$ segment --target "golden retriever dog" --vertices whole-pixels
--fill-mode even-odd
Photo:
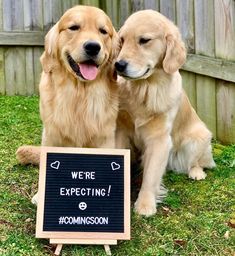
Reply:
[[[161,183],[163,175],[167,168],[181,172],[187,172],[189,177],[197,180],[204,179],[206,175],[203,169],[215,167],[211,151],[211,142],[212,134],[196,114],[182,88],[182,80],[178,70],[184,63],[186,59],[186,50],[178,29],[172,22],[158,12],[151,10],[144,10],[132,14],[126,21],[120,30],[121,48],[115,66],[119,76],[120,96],[120,108],[117,131],[117,147],[124,148],[133,144],[142,151],[143,177],[141,188],[135,206],[137,213],[147,216],[153,215],[156,211],[156,200],[161,192]]]
[[[87,6],[75,6],[65,12],[61,18],[51,29],[45,37],[45,50],[40,59],[43,70],[39,87],[40,93],[40,113],[43,123],[42,146],[75,147],[94,147],[115,148],[115,139],[116,121],[118,110],[118,88],[114,78],[112,65],[115,55],[115,43],[117,41],[117,34],[110,19],[102,10],[95,7]],[[28,146],[21,146],[17,152],[17,157],[20,163],[25,164],[30,163],[35,164],[39,164],[40,154],[40,147]]]

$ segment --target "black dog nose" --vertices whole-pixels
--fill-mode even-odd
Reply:
[[[94,41],[89,41],[85,42],[83,46],[87,55],[92,56],[96,56],[99,52],[101,48],[100,44]]]
[[[123,72],[126,68],[128,64],[129,63],[124,60],[121,60],[117,62],[116,61],[115,66],[116,70],[120,72]]]

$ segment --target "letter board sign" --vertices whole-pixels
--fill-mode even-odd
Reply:
[[[42,147],[39,178],[39,198],[37,214],[36,237],[40,238],[103,239],[130,239],[130,150],[113,149],[64,148]]]

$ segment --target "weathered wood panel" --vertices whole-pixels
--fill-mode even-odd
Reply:
[[[218,139],[224,143],[235,143],[235,92],[234,85],[230,83],[223,81],[218,81],[217,84],[217,121]]]
[[[90,5],[94,6],[99,7],[99,0],[83,0],[81,3],[83,4]]]
[[[0,94],[4,95],[5,93],[6,88],[5,87],[5,71],[4,54],[4,48],[2,47],[0,47]],[[0,32],[3,28],[3,0],[0,0]]]
[[[196,54],[199,54],[214,57],[214,41],[215,43],[214,34],[214,0],[203,1],[205,0],[198,0],[194,1],[195,15],[195,31],[196,35],[195,40],[195,50]],[[216,104],[215,89],[216,91],[215,83],[215,79],[203,76],[197,75],[196,77],[197,99],[197,112],[200,117],[207,125],[212,132],[215,138],[217,134],[216,113]]]
[[[195,40],[194,35],[195,31],[194,20],[194,1],[192,0],[176,0],[176,19],[177,25],[179,28],[181,32],[182,37],[185,43],[187,50],[188,53],[195,53]],[[186,72],[184,67],[183,70],[179,73],[181,73],[183,81],[183,86],[187,94],[192,105],[197,112],[197,98],[196,81],[196,77],[195,73],[191,72]]]
[[[207,56],[214,56],[215,49],[214,44],[215,44],[214,31],[215,30],[214,23],[214,1],[212,0],[206,0],[208,1],[200,0],[196,0],[195,2],[194,0],[195,14],[195,35],[196,33],[195,42],[196,52],[197,54],[201,54]]]
[[[215,0],[215,17],[220,17],[220,19],[215,19],[215,56],[228,60],[235,60],[235,1],[229,0]],[[219,80],[217,82],[217,133],[218,139],[226,143],[235,143],[235,88],[234,84]],[[230,72],[235,76],[235,61],[233,68]]]
[[[182,75],[183,83],[183,87],[191,103],[195,110],[197,110],[197,94],[196,87],[196,75],[194,73],[183,71],[185,70],[181,70],[180,73]]]
[[[194,1],[192,0],[177,0],[176,3],[177,15],[176,19],[177,21],[177,25],[179,28],[183,39],[187,48],[187,52],[190,53],[194,53],[195,51],[195,40],[194,36],[195,32],[194,21]]]
[[[181,71],[184,87],[192,104],[202,119],[219,139],[224,142],[234,142],[235,138],[234,131],[235,109],[234,105],[235,75],[235,0],[118,0],[0,0],[0,94],[7,94],[11,95],[20,94],[30,95],[38,92],[38,85],[41,73],[41,66],[39,59],[43,51],[44,36],[47,32],[57,21],[66,10],[73,6],[80,4],[99,6],[110,16],[117,30],[121,27],[128,16],[135,11],[142,9],[150,9],[159,10],[178,25],[188,50],[188,59]]]
[[[142,0],[131,0],[131,13],[136,12],[136,11],[144,9],[144,1]]]
[[[17,46],[15,45],[28,46],[43,46],[44,44],[44,42],[45,32],[39,31],[15,32],[11,32],[7,31],[9,32],[0,32],[0,45],[10,45]]]
[[[119,24],[118,29],[123,25],[126,19],[127,19],[131,12],[131,5],[129,1],[124,0],[120,0],[119,13]]]
[[[215,0],[214,14],[215,20],[215,53],[216,57],[221,58],[228,60],[235,60],[235,1],[233,0]]]
[[[110,1],[106,0],[108,1],[103,1],[103,6],[100,6],[101,8],[105,10],[107,14],[111,19],[115,28],[118,29],[120,28],[119,23],[119,9],[120,1],[116,0]]]
[[[216,128],[216,83],[215,79],[212,79],[208,77],[197,75],[196,76],[196,91],[197,105],[196,109],[198,114],[202,120],[206,123],[209,129],[210,129],[215,137],[217,133]]]
[[[40,80],[42,69],[40,61],[40,58],[44,50],[43,48],[35,47],[33,50],[33,54],[34,58],[33,61],[34,77],[34,91],[37,95],[39,91],[39,88],[38,88]]]
[[[152,9],[158,11],[159,11],[160,5],[160,1],[158,0],[147,0],[149,1],[144,1],[144,8],[147,9]]]
[[[171,20],[176,23],[176,4],[175,0],[160,0],[160,12],[170,19]]]
[[[235,67],[235,62],[224,60],[226,59],[220,59],[193,54],[188,54],[187,59],[187,61],[182,68],[183,70],[193,72],[199,74],[216,78],[221,79],[228,81],[235,82],[235,71],[234,73]]]

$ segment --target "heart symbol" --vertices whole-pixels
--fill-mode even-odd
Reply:
[[[116,170],[120,169],[120,165],[115,162],[112,162],[111,164],[112,170]]]
[[[58,161],[54,161],[56,162],[52,162],[50,166],[52,167],[50,168],[57,169],[58,171],[60,164],[60,162]]]

